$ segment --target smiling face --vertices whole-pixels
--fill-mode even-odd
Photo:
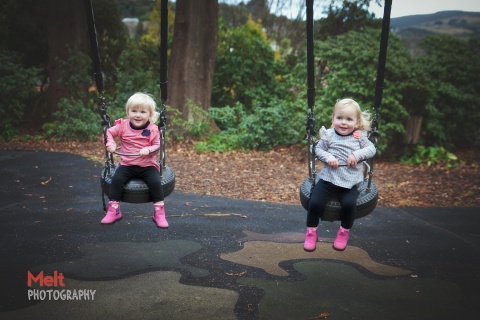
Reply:
[[[344,105],[346,106],[336,107],[332,119],[334,129],[341,135],[348,135],[354,131],[357,127],[358,123],[358,117],[357,112],[354,106],[350,105]]]
[[[130,122],[134,127],[139,128],[143,127],[149,120],[151,116],[150,112],[149,112],[148,108],[140,106],[133,106],[128,109],[128,117]]]

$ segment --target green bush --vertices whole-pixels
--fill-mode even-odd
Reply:
[[[55,118],[54,122],[44,124],[43,128],[45,137],[53,139],[57,141],[72,141],[76,140],[81,141],[95,141],[101,135],[102,131],[100,118],[98,114],[95,110],[98,107],[91,101],[86,107],[80,100],[73,99],[62,99],[58,106],[58,111],[53,114]]]
[[[0,52],[0,91],[3,97],[0,103],[0,125],[2,129],[0,132],[0,140],[8,140],[18,134],[19,122],[22,120],[26,110],[33,102],[36,96],[35,87],[35,79],[38,72],[37,68],[24,68],[21,64],[20,60],[6,52]]]
[[[301,142],[304,138],[306,115],[303,104],[299,102],[294,103],[283,100],[276,99],[272,99],[269,106],[254,105],[255,107],[248,113],[245,106],[238,102],[233,107],[215,108],[211,108],[210,113],[212,117],[223,131],[219,134],[210,136],[208,140],[196,146],[198,151],[216,151],[221,152],[238,148],[249,150],[256,149],[267,150],[279,145],[291,145]]]
[[[167,126],[167,137],[177,141],[182,141],[188,138],[199,139],[203,139],[211,133],[212,129],[211,125],[212,121],[207,112],[200,107],[195,105],[191,100],[187,100],[187,107],[191,116],[187,121],[183,120],[180,111],[169,106],[166,106]]]
[[[401,158],[401,162],[408,164],[415,165],[423,165],[430,166],[439,164],[450,168],[458,165],[459,161],[456,155],[446,150],[442,147],[433,147],[417,146],[411,154],[406,155]]]

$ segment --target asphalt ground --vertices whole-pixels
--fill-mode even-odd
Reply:
[[[151,218],[152,204],[122,204],[123,220],[107,226],[99,224],[103,214],[100,184],[101,165],[80,156],[65,153],[0,151],[0,282],[0,319],[324,319],[480,319],[480,208],[377,208],[369,215],[355,222],[347,249],[341,253],[331,247],[339,222],[321,222],[319,229],[319,240],[316,252],[308,253],[303,250],[306,213],[302,206],[238,200],[192,194],[175,190],[166,200],[166,210],[170,228],[166,230],[157,228]]]

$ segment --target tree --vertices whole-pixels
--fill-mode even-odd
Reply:
[[[335,0],[332,0],[331,3],[324,12],[328,16],[319,22],[319,31],[316,37],[319,39],[324,39],[330,36],[335,36],[346,33],[353,30],[360,31],[364,30],[367,27],[372,27],[376,28],[381,26],[381,22],[374,19],[374,14],[368,12],[369,3],[373,0],[363,0],[355,1],[343,0],[341,6],[336,6]]]
[[[418,59],[419,64],[428,75],[428,85],[433,93],[432,102],[428,107],[426,112],[425,143],[431,145],[440,145],[449,148],[453,146],[459,147],[476,145],[480,144],[478,123],[480,122],[480,104],[478,98],[480,91],[480,63],[478,59],[478,54],[480,46],[478,39],[472,38],[469,42],[450,36],[427,36],[421,44],[427,54]]]
[[[350,97],[358,101],[362,108],[369,109],[373,112],[372,108],[374,97],[380,34],[380,30],[367,28],[364,32],[352,31],[324,41],[315,41],[315,56],[318,62],[321,62],[324,68],[317,68],[317,84],[316,117],[321,125],[329,126],[331,122],[331,110],[337,99]],[[408,53],[402,45],[398,36],[392,34],[389,39],[388,53],[387,57],[384,90],[380,114],[379,129],[382,139],[379,147],[381,151],[400,134],[404,134],[404,123],[410,111],[418,106],[407,105],[414,102],[407,95],[412,93],[417,81],[414,74],[410,71],[413,67]],[[414,93],[424,95],[427,89],[420,87]]]
[[[188,100],[206,110],[210,107],[212,84],[216,54],[218,19],[219,6],[217,0],[199,0],[195,1],[180,0],[176,1],[176,11],[174,27],[174,32],[169,71],[168,104],[182,112],[183,119],[187,120],[193,117],[189,112],[187,105]]]
[[[255,100],[255,105],[264,105],[268,104],[268,100],[278,92],[277,83],[275,79],[277,64],[274,58],[274,52],[268,43],[266,35],[262,29],[262,25],[254,22],[250,18],[245,25],[234,28],[222,28],[220,35],[212,96],[212,103],[215,107],[234,106],[238,101],[248,109],[253,109]]]
[[[62,71],[59,66],[59,61],[66,61],[72,50],[87,53],[88,46],[88,42],[84,3],[83,0],[73,0],[68,2],[61,0],[48,0],[47,32],[48,50],[48,72],[50,80],[49,88],[47,92],[48,105],[45,111],[45,115],[50,118],[62,98],[69,97],[70,93],[67,87],[60,80],[62,77]],[[84,89],[77,88],[87,94],[89,83],[85,83]]]

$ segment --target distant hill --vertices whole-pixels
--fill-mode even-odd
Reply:
[[[449,35],[460,38],[465,40],[472,36],[480,37],[480,12],[450,11],[443,11],[432,14],[418,15],[414,15],[395,18],[392,18],[390,24],[393,32],[398,33],[405,46],[409,49],[412,54],[416,55],[421,53],[419,45],[424,36],[435,34]]]

